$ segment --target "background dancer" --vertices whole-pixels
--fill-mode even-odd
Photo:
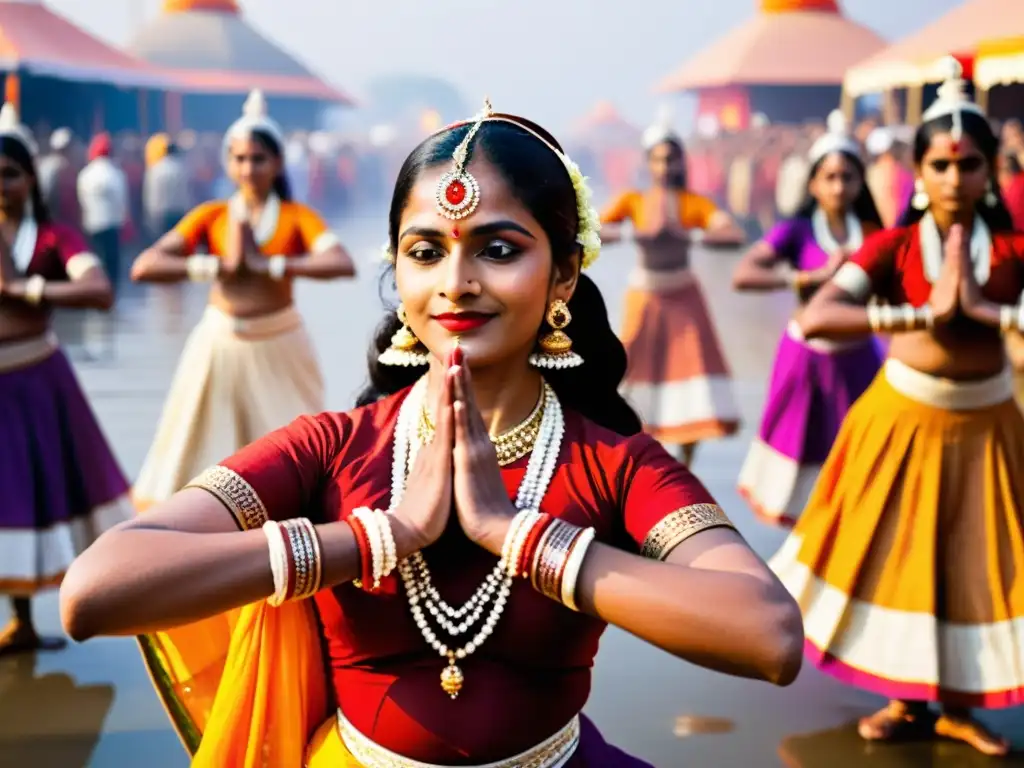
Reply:
[[[789,324],[777,351],[761,426],[739,475],[739,490],[759,516],[767,522],[792,524],[802,511],[849,407],[864,392],[880,368],[882,355],[872,335],[841,340],[804,339],[795,320]],[[808,156],[811,168],[807,186],[807,199],[794,219],[776,225],[763,240],[750,249],[734,272],[734,288],[744,291],[794,290],[801,305],[832,277],[845,258],[860,248],[865,237],[881,229],[881,220],[867,186],[858,144],[849,134],[844,116],[838,110],[829,117],[829,131],[814,144]]]
[[[240,190],[232,199],[201,204],[133,264],[134,280],[158,282],[213,281],[209,307],[185,346],[155,438],[133,491],[139,509],[171,496],[204,467],[301,414],[323,410],[323,383],[316,356],[293,300],[293,278],[333,279],[355,275],[351,258],[315,211],[291,200],[282,158],[283,138],[280,128],[268,117],[262,95],[255,91],[246,103],[243,116],[226,133],[223,150],[228,173]]]
[[[70,562],[102,532],[132,515],[127,483],[66,358],[49,326],[51,307],[111,309],[113,291],[99,259],[89,251],[82,235],[65,225],[52,222],[40,192],[34,163],[35,143],[27,128],[21,125],[13,105],[5,103],[0,115],[0,378],[0,591],[13,599],[13,621],[0,632],[0,656],[13,652],[57,649],[64,645],[63,639],[40,638],[33,621],[31,597],[42,589],[58,587]]]
[[[906,226],[874,236],[814,298],[799,319],[805,336],[858,337],[875,330],[894,334],[883,372],[849,411],[804,514],[771,564],[803,608],[808,655],[827,673],[892,699],[881,711],[860,721],[859,732],[867,740],[890,740],[922,728],[967,743],[989,756],[1006,754],[1009,744],[970,716],[969,707],[1006,707],[1024,704],[1024,642],[1020,628],[1024,623],[1024,416],[1013,399],[1012,382],[1000,329],[1024,326],[1024,306],[1019,304],[1024,282],[1024,236],[1015,234],[995,183],[997,139],[981,109],[968,99],[959,63],[949,59],[950,75],[924,117],[913,144],[918,183]],[[942,705],[937,719],[929,713],[928,701]],[[889,304],[867,304],[873,294]]]
[[[680,446],[684,463],[691,463],[697,442],[734,434],[739,427],[739,410],[735,402],[729,370],[700,285],[690,267],[690,248],[699,229],[704,246],[742,244],[745,235],[726,212],[718,210],[712,201],[687,190],[686,159],[682,141],[664,119],[646,131],[643,138],[652,184],[648,191],[627,190],[604,210],[601,219],[606,225],[632,221],[639,262],[632,273],[624,307],[624,322],[621,336],[628,355],[628,371],[623,384],[624,397],[638,410],[647,431],[664,444]],[[606,227],[602,235],[607,243],[620,239],[620,233],[616,227]]]

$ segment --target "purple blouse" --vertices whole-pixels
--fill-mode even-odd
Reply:
[[[777,255],[791,264],[795,270],[813,270],[825,266],[830,256],[818,245],[815,239],[811,220],[806,218],[794,218],[775,225],[762,240],[771,246]]]

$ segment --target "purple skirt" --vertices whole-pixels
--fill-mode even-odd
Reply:
[[[27,597],[42,588],[58,586],[72,560],[104,530],[133,516],[127,483],[66,358],[50,337],[0,345],[0,499],[0,593]]]
[[[752,445],[740,474],[739,490],[758,516],[768,522],[791,525],[798,519],[814,486],[820,468],[827,457],[849,408],[869,386],[881,367],[883,357],[878,340],[870,338],[849,342],[807,341],[801,338],[799,327],[791,323],[780,343],[774,366],[768,395],[758,435]]]
[[[580,740],[577,748],[573,755],[565,765],[565,768],[654,768],[651,764],[629,755],[606,742],[592,721],[584,715],[580,715]]]

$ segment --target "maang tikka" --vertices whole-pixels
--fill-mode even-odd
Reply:
[[[437,209],[440,214],[448,219],[455,220],[466,218],[476,210],[480,200],[480,188],[475,178],[466,169],[471,143],[484,121],[494,113],[490,100],[485,98],[484,108],[473,120],[472,126],[453,154],[454,169],[443,174],[438,182],[435,195]]]

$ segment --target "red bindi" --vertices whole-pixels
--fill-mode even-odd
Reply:
[[[457,240],[460,236],[460,231],[458,227],[454,226],[452,230],[452,237]]]
[[[952,152],[955,156],[959,156],[960,152],[960,141],[954,141],[952,145]]]

